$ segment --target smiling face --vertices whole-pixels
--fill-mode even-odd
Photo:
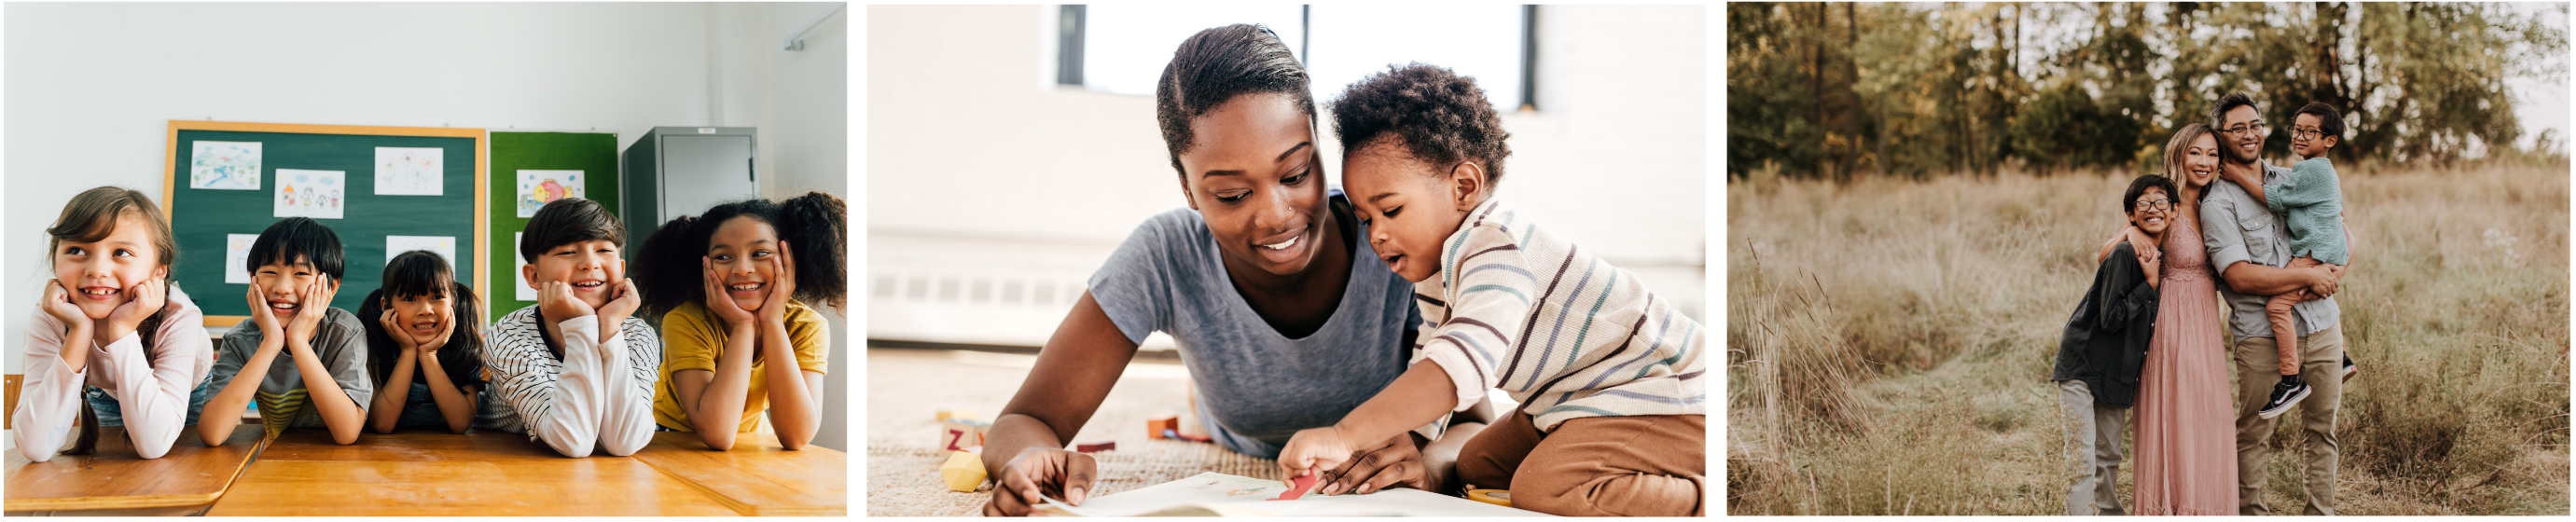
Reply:
[[[2193,139],[2184,151],[2181,180],[2187,186],[2195,188],[2204,188],[2214,181],[2219,161],[2220,150],[2218,133],[2205,133]]]
[[[1469,193],[1462,201],[1459,192],[1479,192],[1472,187],[1457,190],[1451,171],[1417,159],[1401,141],[1390,134],[1373,140],[1360,150],[1346,155],[1343,182],[1367,228],[1369,244],[1396,274],[1418,284],[1439,272],[1442,243],[1459,228],[1465,215],[1481,198],[1481,194]]]
[[[2172,200],[2166,190],[2161,187],[2147,187],[2132,203],[2129,219],[2130,223],[2151,235],[2163,233],[2167,229]]]
[[[571,294],[595,310],[607,303],[612,284],[623,279],[624,261],[619,257],[620,249],[617,243],[605,240],[589,240],[567,243],[549,248],[537,259],[522,268],[530,287],[540,289],[548,282],[564,282],[571,286]]]
[[[253,283],[270,307],[270,312],[279,318],[290,317],[307,303],[302,303],[303,293],[310,285],[325,277],[305,256],[299,255],[289,262],[273,262],[253,269]],[[328,306],[328,303],[313,303],[312,306]]]
[[[114,230],[97,241],[89,242],[62,240],[56,244],[50,256],[56,280],[66,287],[72,302],[91,320],[105,319],[116,307],[136,298],[128,289],[146,281],[166,277],[168,268],[157,263],[159,252],[154,250],[148,233],[149,225],[142,217],[129,213],[118,219]]]
[[[725,221],[712,234],[707,254],[726,294],[738,308],[745,310],[758,310],[764,303],[764,288],[776,278],[774,258],[777,254],[777,232],[773,225],[748,216],[736,216]]]
[[[1192,208],[1200,212],[1230,266],[1244,266],[1277,276],[1301,275],[1315,260],[1326,226],[1332,225],[1319,155],[1316,150],[1312,123],[1287,94],[1252,94],[1235,97],[1191,121],[1196,145],[1178,156],[1183,172],[1185,194]]]
[[[2328,150],[2339,142],[2339,137],[2324,136],[2320,130],[2322,123],[2321,118],[2315,114],[2301,113],[2293,117],[2292,148],[2293,152],[2304,158],[2314,158],[2324,156]]]
[[[395,320],[404,333],[417,338],[428,338],[436,335],[440,324],[450,319],[454,314],[454,296],[446,289],[430,295],[412,295],[388,297],[383,305],[386,309],[394,312]]]
[[[2230,109],[2224,113],[2221,127],[2225,154],[2232,162],[2240,164],[2252,163],[2257,160],[2266,132],[2255,132],[2251,129],[2264,127],[2264,123],[2255,107],[2248,105],[2242,105]],[[2246,128],[2248,132],[2226,132],[2240,127]]]

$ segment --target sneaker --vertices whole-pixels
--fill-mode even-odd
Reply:
[[[2347,382],[2357,374],[2358,370],[2357,365],[2350,359],[2348,354],[2344,354],[2342,361],[2342,371],[2341,382]]]
[[[2278,384],[2270,395],[2266,406],[2257,413],[2261,418],[2268,419],[2277,417],[2308,396],[2312,390],[2309,386],[2294,376],[2285,376],[2284,381]]]

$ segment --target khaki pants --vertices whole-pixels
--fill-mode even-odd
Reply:
[[[2295,406],[2296,412],[2271,419],[2261,418],[2258,414],[2279,379],[2276,342],[2268,337],[2236,338],[2233,348],[2237,382],[2238,415],[2236,420],[2240,497],[2239,515],[2270,515],[2263,501],[2269,452],[2266,444],[2281,421],[2295,414],[2305,435],[2307,463],[2304,470],[2306,507],[2302,513],[2309,515],[2334,515],[2335,477],[2338,469],[2339,443],[2335,432],[2342,380],[2329,377],[2306,380],[2313,389],[2310,396]],[[2322,376],[2338,375],[2345,343],[2339,325],[2296,339],[2299,346],[2299,365],[2303,374]]]
[[[2120,466],[2123,460],[2122,442],[2131,408],[2100,405],[2096,403],[2087,383],[2081,380],[2057,381],[2061,405],[2060,413],[2065,427],[2062,453],[2066,474],[2072,485],[2067,497],[2067,514],[2072,516],[2125,515],[2116,491]]]
[[[1537,432],[1528,414],[1512,410],[1467,443],[1459,452],[1456,468],[1458,481],[1478,488],[1511,490],[1513,507],[1564,516],[1706,516],[1705,459],[1706,440],[1705,415],[1663,415],[1579,418],[1560,423],[1552,433]]]

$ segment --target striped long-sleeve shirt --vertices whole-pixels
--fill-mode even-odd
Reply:
[[[477,426],[526,434],[573,458],[588,456],[595,447],[613,456],[628,456],[649,442],[654,424],[651,409],[662,351],[656,332],[643,318],[630,317],[603,338],[594,315],[572,318],[558,322],[565,350],[559,359],[544,336],[535,304],[495,321],[493,335],[484,346],[483,361],[492,372],[488,415],[478,418]]]
[[[1524,219],[1494,198],[1469,213],[1464,224],[1443,243],[1440,272],[1415,285],[1417,302],[1431,330],[1421,336],[1425,357],[1439,363],[1457,386],[1456,411],[1471,407],[1490,387],[1510,393],[1543,431],[1569,419],[1598,416],[1706,414],[1703,353],[1706,334],[1699,324],[1650,292],[1633,276]]]

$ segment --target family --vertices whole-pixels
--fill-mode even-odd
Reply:
[[[2267,129],[2260,109],[2249,95],[2235,92],[2211,104],[2208,124],[2191,123],[2175,133],[2165,151],[2165,173],[2139,176],[2121,196],[2127,227],[2102,245],[2094,281],[2065,328],[2051,376],[2059,391],[2068,479],[2067,515],[2126,514],[2117,492],[2123,430],[2134,424],[2136,448],[2134,512],[2153,515],[2264,515],[2268,445],[2284,413],[2295,409],[2304,444],[2304,515],[2333,515],[2339,444],[2335,429],[2343,382],[2358,373],[2346,352],[2335,295],[2354,248],[2329,150],[2340,144],[2345,125],[2335,107],[2315,102],[2298,109],[2291,122],[2291,151],[2304,159],[2285,169],[2259,159]],[[2214,324],[2222,299],[2226,306],[2224,333]],[[2223,373],[2233,359],[2233,382]]]
[[[1305,68],[1273,32],[1257,25],[1233,25],[1203,30],[1182,43],[1156,84],[1157,117],[1185,207],[1154,216],[1137,227],[1091,278],[1086,292],[1046,343],[1028,377],[992,425],[981,454],[996,483],[983,514],[1022,517],[1053,498],[1079,506],[1095,492],[1093,457],[1065,448],[1101,405],[1149,333],[1174,337],[1190,376],[1192,409],[1214,443],[1240,454],[1277,459],[1283,477],[1316,477],[1317,494],[1369,493],[1399,486],[1453,495],[1470,488],[1508,490],[1516,508],[1562,515],[1700,516],[1706,514],[1705,329],[1633,277],[1519,213],[1497,195],[1510,151],[1500,117],[1473,78],[1420,63],[1390,68],[1351,85],[1328,107],[1342,153],[1341,191],[1328,188],[1317,110]],[[1499,388],[1521,404],[1500,412],[1488,395]]]

